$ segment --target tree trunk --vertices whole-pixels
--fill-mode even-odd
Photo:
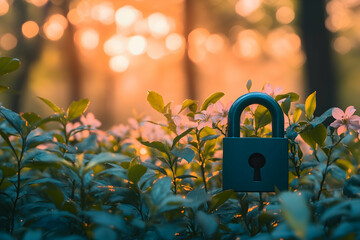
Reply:
[[[318,115],[321,114],[328,109],[338,104],[338,95],[337,93],[338,89],[336,71],[331,48],[331,35],[325,26],[325,18],[326,14],[325,9],[325,0],[302,0],[300,12],[302,33],[302,39],[306,57],[305,72],[306,70],[306,94],[308,95],[317,90],[317,109],[315,113]]]
[[[37,61],[40,56],[44,42],[44,40],[38,35],[32,39],[25,39],[22,33],[22,24],[28,20],[27,10],[26,5],[29,4],[24,1],[14,1],[13,5],[17,15],[14,28],[14,32],[18,42],[14,52],[14,57],[19,58],[21,62],[20,67],[16,74],[14,81],[13,88],[17,93],[9,95],[9,108],[17,112],[20,112],[23,99],[27,90],[29,77],[29,73],[32,65]],[[49,8],[49,4],[48,4],[42,8],[44,8],[41,18],[41,23],[45,19]]]
[[[194,63],[190,60],[188,53],[189,47],[188,37],[189,33],[193,30],[193,9],[194,1],[192,0],[185,0],[184,5],[184,34],[186,41],[185,45],[186,43],[184,58],[184,62],[185,74],[187,86],[186,85],[187,93],[187,97],[190,99],[196,99],[197,95],[196,77],[195,72],[195,67]]]

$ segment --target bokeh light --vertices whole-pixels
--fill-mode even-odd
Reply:
[[[48,1],[49,0],[25,0],[28,2],[38,7],[41,7],[45,5]]]
[[[135,23],[141,16],[142,15],[140,11],[139,11],[135,8],[132,6],[128,5],[118,9],[115,14],[115,20],[117,24],[123,27],[128,27]]]
[[[236,3],[235,8],[236,13],[240,15],[241,16],[246,17],[253,13],[254,11],[258,9],[262,2],[261,0],[240,0]]]
[[[344,36],[340,36],[335,39],[333,43],[333,46],[336,51],[341,54],[345,54],[349,52],[352,49],[353,45],[349,38],[348,38]]]
[[[8,0],[0,0],[0,16],[5,15],[7,12],[8,14],[9,9],[9,5],[7,1]]]
[[[223,49],[224,45],[224,39],[218,34],[211,34],[207,39],[205,43],[205,46],[208,51],[215,54],[216,53],[218,53]]]
[[[104,43],[104,51],[107,55],[112,56],[114,56],[122,54],[126,51],[127,47],[127,39],[124,37],[120,35],[114,35]]]
[[[55,14],[49,17],[49,18],[45,23],[43,27],[43,30],[46,36],[49,40],[56,41],[60,39],[63,35],[68,23],[66,18],[63,15],[59,14]]]
[[[78,30],[75,35],[75,41],[80,44],[80,46],[84,48],[84,49],[91,50],[95,49],[98,46],[99,42],[99,33],[95,30],[91,28],[85,28],[87,29]]]
[[[259,57],[262,51],[261,52],[261,47],[260,43],[261,39],[261,35],[256,31],[254,30],[249,29],[242,31],[238,34],[236,43],[234,46],[233,51],[236,56],[249,59],[253,59]]]
[[[152,13],[148,18],[148,23],[151,34],[155,37],[162,37],[166,36],[169,32],[170,30],[170,26],[167,20],[166,16],[161,13]]]
[[[151,40],[153,41],[148,41],[147,51],[146,49],[147,54],[150,58],[155,60],[160,59],[166,54],[166,50],[164,45],[162,42],[155,40]]]
[[[128,58],[124,56],[115,56],[111,58],[110,57],[109,65],[110,69],[114,71],[114,72],[118,72],[118,73],[126,71],[128,68],[130,63]]]
[[[289,7],[285,6],[281,7],[276,11],[276,17],[277,21],[283,24],[287,24],[291,23],[294,19],[295,18],[295,14],[293,10]]]
[[[36,36],[39,32],[39,27],[37,23],[33,21],[26,21],[22,26],[22,31],[23,35],[27,38],[32,38]]]
[[[184,41],[182,36],[176,33],[172,33],[166,37],[166,41],[165,43],[167,48],[172,51],[175,51],[181,48],[183,44]]]
[[[130,53],[134,55],[140,55],[144,53],[146,49],[147,45],[147,41],[146,38],[140,35],[136,35],[136,36],[131,37],[128,42],[128,46],[127,48]]]
[[[92,18],[97,20],[106,25],[109,25],[113,23],[114,21],[114,8],[112,3],[107,1],[103,2],[101,2],[98,4],[93,6],[91,10],[91,14]]]
[[[17,39],[14,35],[10,33],[5,33],[7,34],[2,35],[0,39],[0,44],[1,48],[7,51],[11,50],[16,47],[17,43]]]

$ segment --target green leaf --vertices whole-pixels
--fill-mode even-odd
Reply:
[[[22,135],[27,134],[24,132],[26,128],[26,123],[20,116],[20,115],[2,106],[0,108],[0,112],[10,125],[23,137],[25,137]]]
[[[51,101],[41,97],[37,97],[46,104],[55,112],[60,114],[64,113],[62,109],[55,104],[51,102]]]
[[[26,142],[26,150],[31,149],[29,148],[34,148],[39,145],[44,143],[51,142],[52,142],[53,138],[51,136],[41,135],[36,135],[38,136],[34,136],[28,137],[28,138]]]
[[[296,108],[293,115],[293,122],[295,123],[299,121],[297,120],[299,120],[302,113],[302,110],[300,108]]]
[[[186,109],[188,106],[190,110],[194,112],[196,112],[197,108],[197,106],[196,101],[188,99],[186,99],[183,103],[180,111],[178,112],[180,113],[185,109]]]
[[[208,135],[200,139],[202,142],[209,140],[215,139],[219,137],[221,135],[215,135],[209,134],[211,135]]]
[[[327,118],[331,117],[332,115],[333,108],[331,108],[326,111],[320,116],[319,117],[315,117],[310,123],[313,127],[315,127],[320,124],[324,122]]]
[[[217,230],[218,227],[218,223],[213,215],[206,214],[206,213],[202,211],[198,211],[196,214],[196,219],[198,222],[203,231],[203,232],[205,239],[211,239],[211,238]]]
[[[211,212],[218,208],[220,206],[228,200],[234,193],[235,192],[231,189],[220,192],[212,197],[210,201],[209,208],[209,212]]]
[[[153,91],[148,91],[147,100],[152,107],[157,111],[161,113],[165,113],[163,97],[159,94]]]
[[[305,239],[308,226],[310,222],[310,211],[307,205],[306,201],[303,196],[297,193],[289,192],[284,192],[280,194],[280,200],[282,209],[282,213],[286,221],[289,225],[294,231],[298,238]]]
[[[0,77],[6,74],[14,71],[18,69],[20,65],[20,63],[19,59],[15,58],[7,57],[0,57]]]
[[[0,170],[2,171],[2,176],[5,178],[9,178],[15,175],[17,172],[15,168],[13,168],[5,166],[0,166]]]
[[[8,145],[16,157],[17,159],[18,157],[17,153],[16,151],[8,137],[7,134],[6,134],[1,130],[0,129],[0,134],[5,141]]]
[[[293,102],[300,100],[299,99],[299,95],[293,92],[289,92],[291,93],[281,94],[276,96],[275,99],[277,101],[278,101],[282,99],[290,97],[290,101]]]
[[[176,178],[180,179],[193,178],[197,178],[197,176],[185,174],[184,175],[176,176]]]
[[[201,111],[206,110],[208,106],[212,103],[214,104],[221,98],[225,95],[223,92],[217,92],[211,95],[206,99],[201,107]]]
[[[164,153],[168,153],[168,151],[166,147],[162,142],[156,141],[151,142],[145,141],[140,141],[140,143],[146,146],[159,150],[159,151]]]
[[[78,101],[73,101],[67,110],[67,116],[69,121],[71,121],[79,117],[85,112],[89,105],[89,99],[82,99]]]
[[[25,234],[23,236],[22,240],[41,240],[42,238],[42,231],[40,229],[34,230],[35,229],[30,229],[28,230],[27,230]]]
[[[192,161],[195,156],[195,152],[192,149],[188,148],[180,149],[174,148],[171,152],[171,153],[180,158],[185,159],[189,164]]]
[[[300,134],[300,135],[307,144],[311,146],[315,151],[317,143],[319,146],[323,146],[327,135],[327,131],[326,127],[322,124],[319,124],[321,125],[318,125],[314,128],[310,126],[303,130]]]
[[[0,85],[0,93],[1,93],[9,89],[9,87]]]
[[[166,170],[160,167],[148,162],[143,162],[142,165],[150,169],[158,171],[165,175],[167,175],[167,174]]]
[[[151,197],[154,203],[158,205],[170,194],[171,194],[172,181],[170,177],[164,177],[157,180],[156,181],[153,185],[151,189]]]
[[[128,171],[128,179],[135,184],[137,184],[137,183],[144,174],[146,173],[147,169],[145,166],[138,164],[134,164],[136,165],[131,166]]]
[[[288,115],[290,109],[291,103],[290,97],[287,97],[285,101],[281,103],[281,107],[283,111],[285,114],[285,115],[289,116]]]
[[[271,119],[272,120],[270,112],[264,106],[260,105],[259,104],[255,111],[255,128],[258,129],[265,126],[270,123],[271,123]]]
[[[28,112],[26,113],[22,113],[21,116],[23,118],[32,126],[36,124],[38,122],[42,120],[40,116],[37,114],[33,112]]]
[[[89,170],[95,166],[95,165],[105,163],[113,162],[117,163],[116,162],[120,163],[125,161],[129,161],[131,160],[130,157],[120,154],[111,153],[105,152],[99,154],[94,157],[87,163],[85,168],[83,169],[85,170]]]
[[[121,231],[125,233],[128,232],[128,228],[123,218],[123,216],[115,214],[111,214],[105,211],[96,211],[92,210],[90,211],[86,211],[82,213],[84,215],[90,218],[92,222],[96,224],[101,226],[105,226],[109,228],[114,228]],[[104,235],[100,235],[100,238],[96,238],[99,239],[103,239]]]
[[[346,181],[343,188],[344,195],[351,198],[359,198],[360,196],[360,175],[353,175],[347,180]]]
[[[58,209],[61,209],[62,204],[64,200],[64,195],[60,188],[55,185],[51,184],[51,187],[46,188],[44,191],[52,201]]]
[[[249,93],[252,86],[252,81],[250,80],[248,80],[246,86],[246,87],[248,91]]]
[[[174,138],[173,143],[171,148],[172,150],[175,146],[180,140],[182,138],[189,134],[194,128],[190,128],[186,130],[185,131],[178,135]]]
[[[218,139],[213,139],[211,140],[207,140],[205,143],[204,149],[203,149],[202,153],[204,160],[207,159],[208,155],[213,152],[216,146],[217,140]]]
[[[316,90],[315,92],[308,96],[308,97],[305,102],[305,114],[307,119],[310,120],[311,120],[314,112],[316,108]]]

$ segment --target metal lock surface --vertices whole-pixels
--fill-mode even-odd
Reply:
[[[288,190],[288,140],[284,136],[284,118],[282,110],[278,103],[270,96],[264,93],[256,92],[252,92],[239,97],[230,108],[228,118],[228,131],[227,136],[223,140],[223,190],[232,189],[238,192],[274,192],[276,186],[280,191]],[[264,138],[252,137],[240,138],[240,116],[244,109],[251,104],[258,104],[262,105],[268,109],[272,117],[272,138]]]

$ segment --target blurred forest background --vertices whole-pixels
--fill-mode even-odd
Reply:
[[[133,108],[139,113],[153,114],[146,100],[147,90],[157,91],[163,95],[166,101],[174,100],[174,104],[181,104],[185,98],[203,100],[213,92],[220,91],[225,93],[224,102],[233,101],[246,91],[245,84],[250,78],[253,82],[253,90],[260,90],[264,84],[269,83],[276,87],[282,87],[284,92],[293,91],[301,94],[303,102],[307,94],[317,91],[318,114],[333,106],[344,107],[350,105],[360,108],[360,4],[360,0],[300,0],[209,0],[203,1],[183,0],[0,0],[0,56],[18,57],[22,62],[20,70],[1,79],[1,84],[10,86],[11,90],[1,94],[0,101],[6,106],[17,111],[34,111],[44,116],[50,112],[36,96],[44,97],[65,108],[74,100],[89,98],[91,102],[89,110],[107,127],[122,122],[133,115]],[[155,119],[161,117],[155,114]]]

